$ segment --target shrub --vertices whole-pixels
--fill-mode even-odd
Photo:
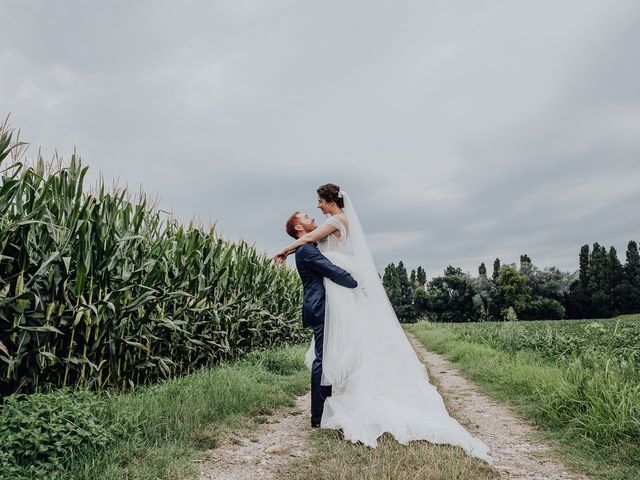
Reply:
[[[538,297],[530,302],[521,313],[521,318],[526,319],[543,319],[554,320],[563,319],[565,316],[565,308],[558,300],[546,298]]]
[[[503,311],[504,319],[506,321],[518,321],[518,318],[516,313],[513,307],[509,306],[511,307],[509,307]]]
[[[47,394],[13,395],[5,398],[0,415],[0,477],[14,480],[27,479],[55,478],[74,453],[93,448],[102,448],[117,438],[120,426],[114,425],[106,426],[102,420],[105,416],[106,403],[87,391],[74,392],[59,391]]]

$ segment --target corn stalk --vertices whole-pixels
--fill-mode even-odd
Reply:
[[[188,373],[200,367],[243,354],[252,349],[299,341],[306,337],[299,318],[302,291],[296,273],[288,269],[274,269],[271,260],[244,242],[232,243],[217,237],[213,227],[205,228],[194,224],[180,225],[171,218],[164,219],[143,193],[133,202],[126,189],[106,190],[102,181],[89,194],[84,180],[88,170],[74,153],[67,166],[47,164],[39,156],[32,166],[22,162],[21,145],[6,124],[0,130],[0,395],[69,386],[124,389]]]

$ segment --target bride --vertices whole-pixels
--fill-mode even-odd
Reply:
[[[345,439],[375,448],[379,436],[388,431],[402,444],[422,439],[435,443],[460,446],[470,454],[491,463],[487,445],[467,432],[456,420],[449,416],[441,396],[429,381],[426,369],[417,357],[402,329],[385,292],[368,247],[357,215],[349,196],[335,184],[326,184],[317,188],[318,208],[329,217],[323,225],[299,238],[276,256],[277,263],[305,243],[317,242],[319,250],[332,262],[350,272],[359,284],[355,291],[344,288],[325,278],[325,324],[324,328],[322,385],[332,385],[332,394],[326,398],[320,427],[330,429],[342,429]],[[305,356],[305,362],[310,369],[314,358],[314,340]]]

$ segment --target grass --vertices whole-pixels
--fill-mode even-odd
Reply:
[[[254,428],[264,419],[260,417],[284,406],[292,406],[296,395],[303,394],[309,387],[309,372],[303,361],[305,345],[253,352],[243,359],[150,387],[140,389],[133,393],[113,396],[109,400],[105,422],[117,422],[123,426],[126,433],[120,441],[104,451],[91,451],[72,459],[69,469],[61,478],[78,480],[87,479],[178,479],[197,474],[192,462],[199,452],[213,447],[232,430]]]
[[[415,441],[406,446],[397,442],[390,434],[386,433],[378,439],[378,447],[374,449],[344,440],[340,431],[332,430],[313,431],[310,441],[312,456],[307,459],[295,460],[277,477],[284,480],[349,480],[353,479],[372,480],[407,480],[411,479],[430,480],[485,480],[497,478],[497,472],[480,460],[470,457],[460,448],[448,445],[435,445],[425,441]]]
[[[581,354],[550,356],[547,352],[524,348],[507,350],[508,339],[535,336],[535,329],[555,328],[549,322],[510,322],[497,325],[491,322],[484,324],[436,324],[428,322],[419,322],[406,327],[429,349],[442,354],[456,365],[465,376],[478,384],[485,393],[514,407],[517,412],[540,427],[542,437],[552,442],[558,455],[572,468],[606,480],[626,480],[640,477],[640,434],[640,387],[637,380],[637,367],[601,349],[588,349]],[[575,338],[579,337],[575,326],[567,322],[558,322],[556,328],[571,330]],[[605,331],[615,331],[606,324],[616,320],[599,320]],[[499,329],[499,333],[488,335],[483,329]],[[636,317],[629,317],[628,321],[640,327]],[[524,336],[522,329],[529,330]]]

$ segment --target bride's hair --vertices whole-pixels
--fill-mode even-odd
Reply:
[[[338,196],[340,190],[340,186],[330,183],[319,186],[317,190],[317,194],[326,201],[332,201],[336,203],[340,208],[344,208],[344,202],[343,198]]]

